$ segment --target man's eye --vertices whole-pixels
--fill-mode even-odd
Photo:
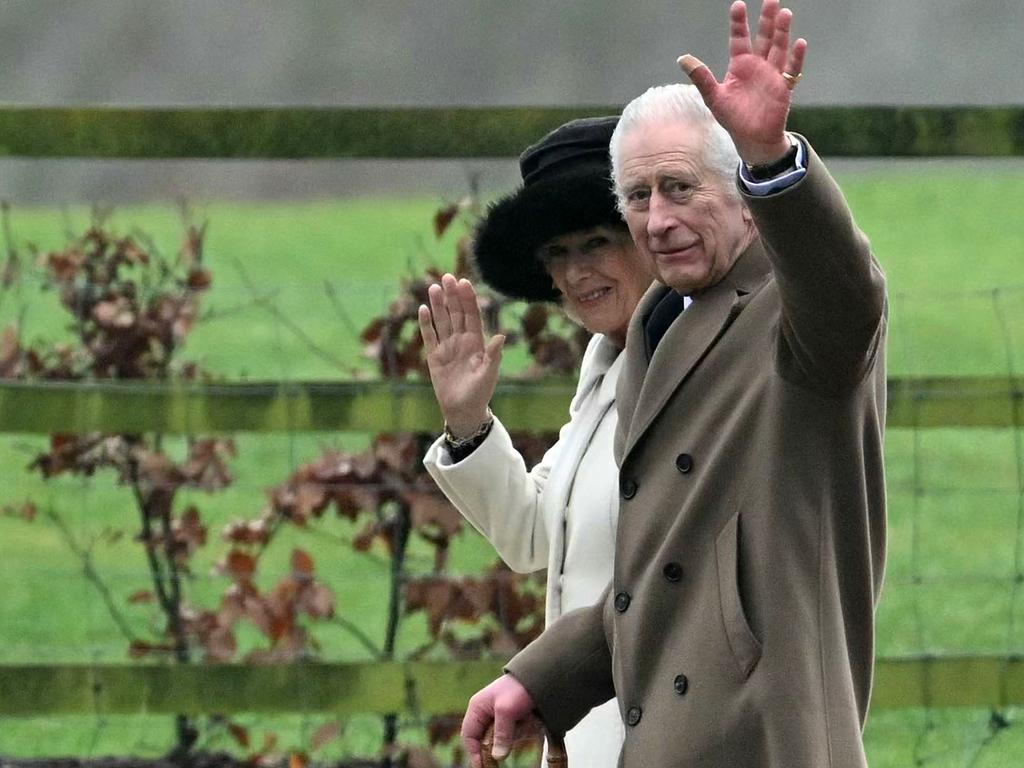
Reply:
[[[688,183],[680,181],[671,181],[666,184],[667,192],[672,195],[676,195],[676,196],[688,193],[692,187]]]
[[[644,204],[648,199],[650,195],[650,191],[647,189],[635,189],[628,192],[626,197],[627,203],[633,205]]]
[[[584,250],[589,252],[602,248],[608,244],[608,238],[601,236],[594,236],[596,237],[589,238],[584,245]]]

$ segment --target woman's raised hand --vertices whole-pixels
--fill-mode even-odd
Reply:
[[[434,284],[428,288],[429,305],[420,305],[418,312],[420,330],[427,352],[427,361],[433,388],[449,431],[457,437],[463,437],[473,433],[487,418],[487,409],[496,385],[505,336],[499,334],[485,341],[477,297],[471,281],[465,279],[457,280],[452,274],[444,274],[440,285]]]

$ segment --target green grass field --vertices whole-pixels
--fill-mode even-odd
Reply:
[[[207,260],[215,279],[203,305],[213,316],[198,327],[183,354],[224,378],[279,379],[345,378],[355,369],[372,370],[360,357],[355,330],[390,301],[399,279],[431,263],[450,266],[457,232],[435,242],[429,222],[437,203],[430,200],[358,200],[287,205],[209,204],[197,212],[208,219]],[[1018,591],[1024,468],[1021,430],[893,429],[886,440],[891,523],[887,583],[879,611],[878,655],[927,653],[1024,653],[1024,601]],[[1018,214],[1024,204],[1024,177],[992,171],[964,177],[928,167],[911,172],[903,167],[839,177],[855,213],[889,276],[892,318],[888,366],[892,375],[1004,375],[1024,369],[1024,233]],[[0,662],[125,661],[125,643],[55,524],[43,514],[34,523],[0,517]],[[138,522],[124,490],[103,479],[42,482],[22,469],[46,441],[27,434],[0,438],[5,502],[31,498],[62,516],[80,544],[95,539],[94,563],[120,603],[147,581],[141,548],[127,537],[107,543],[109,530],[135,531]],[[1024,764],[1024,728],[1019,713],[1007,713],[1014,724],[987,743],[989,712],[974,710],[874,712],[866,736],[872,766],[899,768],[915,765],[986,768]],[[159,753],[170,743],[169,720],[141,715],[128,718],[48,718],[0,721],[0,755]],[[365,444],[366,435],[238,435],[237,483],[228,491],[196,499],[213,534],[234,517],[255,515],[263,504],[264,492],[325,446]],[[287,539],[313,553],[319,571],[338,593],[338,611],[378,639],[384,635],[387,565],[380,553],[357,554],[343,543],[354,533],[350,523],[331,520],[320,532],[288,531]],[[20,317],[27,337],[56,338],[63,330],[53,297],[27,285],[2,297],[0,323]],[[81,232],[88,212],[15,209],[11,220],[17,243],[32,242],[43,250],[63,245],[66,228]],[[119,209],[111,221],[122,232],[137,228],[152,235],[160,250],[171,255],[178,247],[179,219],[174,208],[144,207]],[[454,570],[471,574],[494,560],[486,542],[468,534],[455,544]],[[367,659],[367,652],[338,626],[318,631],[325,659]],[[350,723],[339,751],[371,752],[378,743],[375,719]],[[189,591],[198,603],[206,603],[226,585],[200,556]],[[318,721],[287,717],[268,725],[298,745]],[[254,302],[250,281],[319,351]],[[131,625],[142,631],[156,619],[150,606],[123,606]],[[403,626],[400,647],[413,648],[425,635],[423,622],[413,618]],[[291,546],[283,540],[263,567],[268,578],[283,568]],[[429,569],[428,553],[422,547],[413,553],[413,567]]]

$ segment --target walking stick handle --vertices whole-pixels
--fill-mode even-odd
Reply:
[[[547,768],[568,768],[568,762],[564,738],[551,736],[546,729],[541,728],[547,740],[548,751],[547,756]],[[491,755],[494,736],[492,723],[486,730],[481,741],[482,768],[498,768],[499,764]]]

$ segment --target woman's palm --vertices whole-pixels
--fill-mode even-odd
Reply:
[[[440,285],[433,285],[428,289],[429,305],[420,306],[418,316],[420,329],[427,352],[427,363],[436,397],[448,425],[461,431],[472,430],[484,418],[497,381],[504,336],[498,335],[485,342],[477,297],[469,280],[456,280],[451,274],[445,274]]]
[[[427,354],[427,361],[432,383],[443,411],[451,410],[484,409],[492,397],[497,380],[500,358],[492,359],[488,354],[482,334],[467,330],[460,332],[454,332]]]

